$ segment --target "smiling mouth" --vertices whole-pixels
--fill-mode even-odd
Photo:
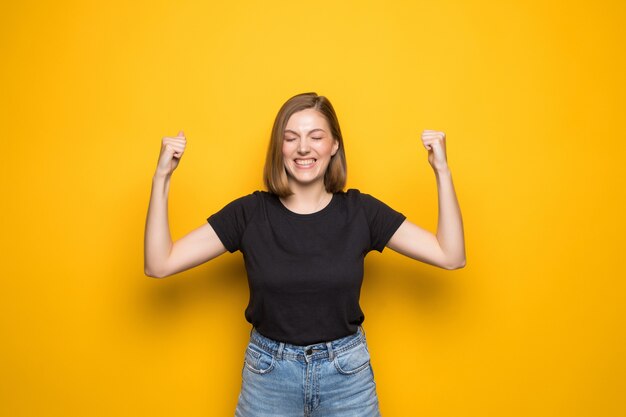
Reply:
[[[316,161],[317,160],[313,158],[309,158],[307,159],[295,159],[294,161],[296,165],[304,167],[312,166]]]

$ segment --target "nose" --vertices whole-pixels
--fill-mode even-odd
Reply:
[[[303,154],[305,154],[309,152],[309,144],[307,139],[305,138],[304,138],[299,141],[298,152],[298,153]]]

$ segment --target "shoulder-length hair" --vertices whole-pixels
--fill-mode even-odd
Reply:
[[[345,187],[347,176],[347,168],[343,140],[338,120],[332,104],[325,96],[316,95],[315,91],[296,95],[287,100],[280,109],[274,121],[264,167],[264,182],[268,191],[281,197],[286,197],[293,194],[289,186],[282,153],[282,148],[284,137],[284,131],[291,115],[299,111],[311,108],[317,110],[328,122],[333,140],[337,140],[339,146],[337,152],[332,156],[324,177],[324,183],[326,191],[332,193],[342,191]]]

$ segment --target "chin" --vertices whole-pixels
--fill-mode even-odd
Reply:
[[[291,172],[287,172],[288,179],[291,181],[301,184],[306,185],[310,185],[318,182],[322,182],[323,184],[324,178],[325,177],[321,176],[309,177],[310,176],[295,175]]]

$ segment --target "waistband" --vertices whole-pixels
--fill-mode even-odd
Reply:
[[[358,346],[362,343],[366,343],[365,332],[362,326],[358,326],[357,332],[353,334],[337,339],[329,341],[306,345],[297,345],[286,343],[271,339],[261,334],[253,327],[250,333],[250,342],[273,356],[278,360],[287,359],[297,360],[309,362],[309,361],[328,358],[331,361],[338,355]]]

